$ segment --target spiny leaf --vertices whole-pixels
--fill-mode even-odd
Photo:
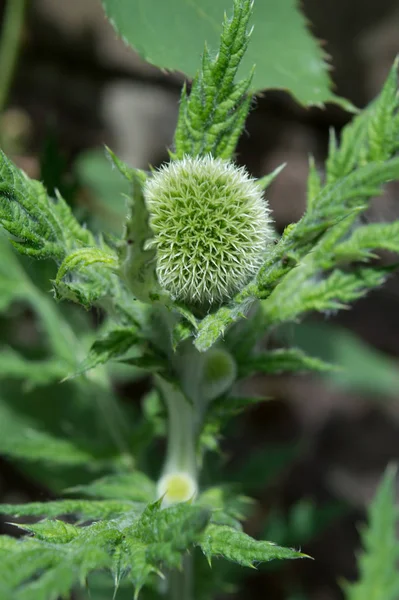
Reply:
[[[181,159],[186,155],[197,157],[209,154],[221,158],[231,158],[249,110],[251,98],[249,91],[253,72],[243,81],[233,84],[241,60],[248,46],[249,36],[247,29],[252,7],[250,0],[234,1],[234,12],[231,20],[225,18],[219,51],[215,59],[211,58],[208,48],[204,50],[201,68],[194,79],[189,98],[185,86],[183,89],[178,121],[175,136],[175,149],[172,155],[174,159]]]
[[[398,149],[399,121],[397,117],[399,107],[398,84],[398,58],[392,67],[382,91],[374,102],[354,119],[343,131],[340,145],[338,146],[333,131],[330,137],[330,147],[329,156],[326,163],[326,177],[327,183],[333,183],[347,175],[357,167],[373,162],[381,162],[386,160],[397,153]]]
[[[67,253],[77,244],[94,245],[93,237],[88,231],[80,227],[74,218],[69,208],[59,195],[55,201],[49,199],[44,188],[41,183],[28,178],[24,172],[17,167],[0,151],[0,222],[6,230],[16,238],[11,242],[20,252],[38,258],[53,258],[57,260],[63,260]]]
[[[257,563],[266,562],[276,559],[285,559],[308,558],[306,555],[292,549],[278,546],[266,541],[259,541],[255,540],[246,534],[231,527],[222,525],[210,524],[205,531],[201,541],[200,546],[206,557],[210,562],[212,557],[222,556],[227,559],[243,566],[252,567]]]
[[[208,315],[200,322],[196,338],[194,343],[199,352],[203,352],[210,348],[224,333],[230,325],[240,318],[244,317],[253,302],[254,298],[248,297],[242,301],[232,305],[231,307],[222,307],[215,312]]]
[[[115,271],[118,266],[118,262],[115,256],[109,252],[96,247],[78,249],[70,253],[63,261],[58,270],[55,282],[57,286],[65,276],[65,275],[71,271],[84,269],[95,264],[100,264],[105,267]]]
[[[368,525],[362,528],[361,535],[364,549],[359,558],[359,578],[357,582],[345,583],[344,588],[347,600],[396,600],[399,596],[399,576],[397,566],[399,558],[399,541],[397,537],[397,527],[399,522],[396,501],[396,479],[397,469],[389,466],[368,511]]]
[[[261,187],[262,190],[266,190],[285,167],[287,163],[284,163],[280,165],[270,173],[264,176],[257,180],[257,184]]]
[[[79,528],[71,524],[58,520],[44,520],[38,523],[26,525],[13,524],[26,531],[34,534],[36,539],[57,543],[67,543],[76,538],[79,534]]]
[[[299,268],[292,271],[266,300],[262,302],[262,308],[264,312],[265,322],[269,325],[285,322],[293,321],[311,310],[321,312],[341,309],[354,300],[364,295],[368,290],[380,286],[385,280],[390,272],[389,268],[374,268],[358,268],[349,273],[336,269],[328,276],[320,281],[313,279],[311,273],[314,269]]]

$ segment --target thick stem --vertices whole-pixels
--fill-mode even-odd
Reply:
[[[26,4],[26,0],[8,0],[4,14],[3,25],[0,42],[0,112],[2,112],[6,103],[13,75],[17,57],[24,17]]]
[[[158,483],[158,494],[164,496],[164,504],[167,505],[188,500],[197,494],[196,431],[195,423],[196,419],[195,408],[183,394],[177,385],[157,375],[156,381],[165,401],[168,411],[168,444],[166,458],[162,475]]]

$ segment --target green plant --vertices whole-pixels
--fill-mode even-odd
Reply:
[[[18,525],[34,535],[18,540],[4,535],[0,540],[0,594],[5,600],[48,600],[67,595],[74,586],[89,586],[100,569],[112,574],[115,593],[127,580],[138,594],[161,595],[166,592],[172,599],[211,598],[218,584],[216,568],[207,586],[199,581],[197,563],[198,549],[209,563],[218,556],[247,567],[275,559],[305,558],[300,551],[253,539],[241,530],[247,502],[226,486],[203,487],[200,470],[207,452],[217,449],[220,433],[228,418],[264,398],[237,396],[235,383],[257,372],[330,371],[334,366],[295,347],[260,351],[258,343],[265,331],[298,320],[310,311],[326,313],[340,309],[382,283],[393,269],[370,262],[378,248],[399,252],[399,222],[363,226],[358,217],[386,182],[399,178],[399,123],[396,63],[379,97],[344,130],[340,145],[332,134],[324,179],[310,162],[307,209],[302,219],[287,228],[280,239],[273,233],[269,212],[260,194],[278,174],[279,169],[256,182],[233,163],[235,148],[251,104],[251,73],[241,82],[234,79],[249,42],[248,22],[253,8],[248,0],[235,0],[233,18],[225,20],[219,54],[214,58],[207,49],[189,94],[184,87],[170,165],[149,173],[129,167],[109,150],[107,155],[129,184],[129,212],[123,239],[93,234],[79,223],[59,193],[51,199],[40,182],[31,180],[2,153],[0,160],[0,221],[9,238],[1,240],[4,258],[0,267],[1,309],[21,298],[30,303],[48,339],[39,356],[28,356],[10,348],[2,350],[1,373],[33,388],[63,380],[45,402],[66,391],[61,413],[44,426],[36,406],[29,415],[12,382],[5,385],[0,402],[4,431],[0,438],[0,451],[18,461],[38,463],[37,475],[58,491],[67,484],[72,498],[41,503],[0,506],[2,512],[18,516],[45,517],[39,523]],[[57,271],[51,275],[55,298],[101,309],[106,317],[95,337],[82,313],[54,305],[40,287],[33,285],[8,246],[31,258],[56,261]],[[117,402],[111,386],[112,377],[135,377],[150,373],[154,387],[144,400],[142,417]],[[167,431],[167,456],[155,479],[150,476],[153,439]],[[74,516],[73,523],[56,519],[64,514]],[[64,423],[73,424],[73,436],[65,432]]]

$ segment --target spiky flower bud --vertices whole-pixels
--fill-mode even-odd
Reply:
[[[193,305],[208,306],[227,301],[253,278],[262,264],[267,246],[274,236],[268,208],[261,189],[242,167],[238,167],[229,161],[206,156],[195,158],[188,157],[161,167],[147,182],[143,191],[150,216],[150,226],[154,236],[149,244],[156,249],[157,265],[157,274],[160,285],[176,299]]]

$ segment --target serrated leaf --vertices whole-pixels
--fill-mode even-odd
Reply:
[[[229,560],[237,563],[243,566],[252,567],[257,563],[266,562],[277,559],[287,559],[310,558],[306,555],[292,549],[278,546],[266,541],[257,541],[244,533],[228,526],[210,524],[207,528],[200,543],[200,547],[209,561],[214,557],[221,556]]]
[[[0,222],[7,231],[14,236],[13,245],[22,253],[39,258],[53,258],[57,260],[62,260],[68,252],[78,243],[93,246],[94,240],[91,234],[86,230],[80,227],[64,200],[59,195],[54,201],[49,199],[44,188],[40,182],[28,178],[24,172],[17,168],[1,151],[0,156]]]
[[[264,0],[254,4],[253,20],[254,26],[251,42],[239,72],[239,77],[246,77],[255,63],[256,68],[253,84],[254,91],[270,88],[288,89],[298,101],[306,105],[320,105],[326,102],[337,102],[348,108],[348,103],[336,97],[330,90],[328,71],[322,50],[307,30],[304,17],[300,13],[294,1]],[[109,18],[123,39],[133,47],[148,61],[162,68],[181,71],[190,77],[195,75],[204,40],[213,51],[217,48],[224,13],[232,5],[224,0],[206,0],[199,3],[188,3],[178,0],[162,4],[154,0],[142,0],[134,4],[127,0],[103,0],[103,5]],[[288,47],[282,40],[292,40]]]
[[[229,326],[239,319],[246,316],[255,298],[249,297],[229,307],[222,307],[215,312],[208,315],[200,322],[194,344],[197,349],[201,352],[205,352],[223,336]]]
[[[194,157],[210,155],[224,159],[231,158],[242,130],[249,110],[251,99],[249,92],[253,71],[242,81],[235,84],[234,80],[241,60],[247,49],[250,35],[247,29],[252,7],[250,0],[235,2],[232,19],[224,21],[219,50],[215,58],[212,58],[206,45],[202,59],[202,66],[195,76],[189,97],[185,85],[183,88],[175,136],[173,158],[182,160],[187,154]]]
[[[399,558],[399,541],[397,536],[398,516],[396,501],[396,481],[397,469],[391,466],[387,470],[368,511],[368,525],[363,528],[361,534],[363,546],[363,551],[359,558],[359,578],[357,582],[344,584],[344,588],[347,600],[392,600],[396,600],[399,596],[399,576],[397,566]]]
[[[118,262],[116,258],[112,253],[96,247],[89,247],[85,248],[81,248],[69,253],[60,266],[56,276],[55,284],[59,285],[63,278],[72,271],[84,270],[93,265],[100,264],[104,267],[113,271],[116,271],[118,267]]]

